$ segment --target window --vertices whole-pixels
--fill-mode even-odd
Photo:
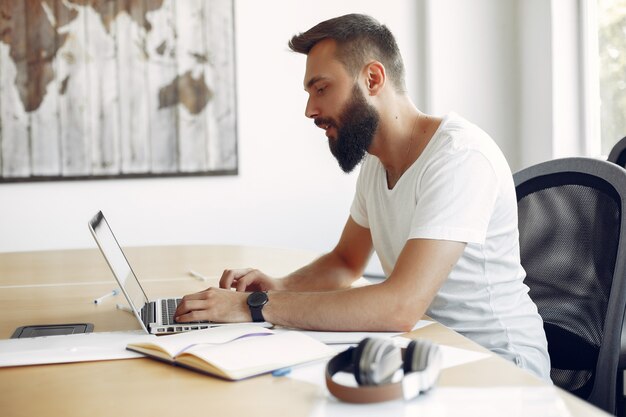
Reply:
[[[620,139],[626,135],[626,0],[597,0],[597,8],[596,12],[598,48],[598,61],[597,65],[599,82],[599,114],[601,145],[601,151],[602,155],[608,155],[613,145]]]

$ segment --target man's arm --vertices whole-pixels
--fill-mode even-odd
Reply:
[[[432,300],[463,252],[466,243],[424,239],[412,239],[407,242],[390,277],[383,283],[363,287],[321,292],[269,291],[269,301],[262,310],[266,320],[277,325],[316,330],[357,331],[409,331],[424,314]],[[250,321],[250,313],[246,304],[247,293],[211,288],[203,292],[187,296],[177,311],[177,320],[184,321],[206,320],[225,321]]]
[[[219,283],[221,288],[234,288],[238,291],[272,290],[279,291],[324,291],[336,289],[347,288],[357,279],[361,276],[372,253],[372,241],[369,229],[360,226],[350,217],[347,221],[337,246],[330,252],[322,256],[306,266],[288,275],[282,279],[274,279],[255,269],[225,270]]]
[[[414,239],[408,241],[400,255],[393,272],[385,282],[369,286],[344,290],[320,293],[296,293],[290,292],[270,293],[270,302],[264,307],[264,315],[267,321],[285,326],[320,330],[409,331],[424,314],[439,289],[460,257],[465,247],[465,243],[422,239]]]

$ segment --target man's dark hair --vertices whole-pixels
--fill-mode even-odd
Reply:
[[[321,22],[307,31],[293,36],[288,45],[290,49],[298,53],[307,54],[320,41],[326,39],[334,39],[337,43],[337,59],[345,66],[349,73],[355,75],[359,72],[369,59],[375,59],[383,64],[397,92],[406,92],[404,66],[400,52],[394,37],[389,29],[370,16],[359,14],[349,14]]]

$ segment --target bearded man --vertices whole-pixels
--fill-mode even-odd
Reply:
[[[482,129],[453,113],[438,118],[422,112],[413,104],[406,91],[404,65],[396,41],[388,28],[367,15],[350,14],[325,21],[290,39],[289,48],[307,56],[304,87],[308,95],[305,113],[327,136],[331,152],[346,173],[362,162],[352,207],[338,244],[327,254],[283,278],[273,278],[256,269],[225,270],[218,287],[185,296],[175,315],[180,322],[203,320],[229,322],[264,321],[295,328],[336,331],[409,331],[425,314],[549,382],[550,365],[543,323],[523,281],[526,273],[520,263],[516,195],[510,168],[498,146]],[[370,286],[351,288],[351,284],[361,276],[374,249],[380,259],[386,279]]]

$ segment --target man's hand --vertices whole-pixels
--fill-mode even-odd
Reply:
[[[245,291],[250,292],[255,291],[284,290],[282,280],[273,278],[270,277],[258,270],[254,269],[235,269],[231,270],[227,269],[223,273],[219,284],[220,288],[227,289],[235,288],[239,293]]]
[[[252,321],[251,316],[247,302],[247,298],[249,294],[245,293],[211,287],[203,291],[196,293],[184,296],[175,313],[175,321],[180,322],[205,321],[228,322],[248,322]]]

